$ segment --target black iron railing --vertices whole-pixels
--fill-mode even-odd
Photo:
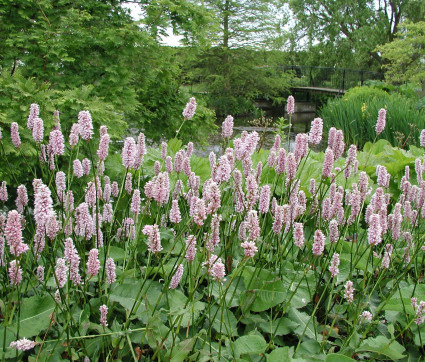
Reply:
[[[311,87],[333,89],[341,91],[347,90],[353,87],[363,85],[366,80],[384,80],[384,74],[382,73],[364,70],[339,68],[310,66],[288,65],[277,67],[286,72],[292,71],[294,75],[293,84],[294,87]]]

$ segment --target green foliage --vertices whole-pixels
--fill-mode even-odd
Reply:
[[[408,21],[403,23],[399,32],[394,40],[377,48],[382,53],[382,57],[389,62],[385,66],[387,71],[386,75],[388,79],[397,82],[416,82],[421,84],[422,97],[425,97],[425,66],[424,62],[425,52],[425,21],[414,23]]]
[[[391,144],[406,147],[411,144],[418,144],[420,131],[425,127],[425,112],[422,110],[417,110],[415,100],[407,98],[401,95],[395,93],[389,94],[382,90],[369,87],[360,87],[349,90],[342,98],[329,101],[320,111],[319,114],[324,120],[325,129],[328,130],[332,127],[343,130],[346,143],[351,143],[362,147],[366,141],[374,141],[376,137],[375,127],[379,109],[385,108],[387,112],[385,130],[377,137],[387,139]]]
[[[402,20],[407,18],[414,22],[422,20],[425,13],[425,6],[422,0],[405,0],[389,2],[378,2],[371,0],[354,1],[340,0],[327,0],[318,2],[314,0],[290,0],[289,5],[297,20],[288,35],[294,49],[299,49],[300,38],[304,38],[304,48],[308,50],[309,64],[335,67],[373,69],[379,71],[383,61],[376,49],[377,44],[384,44],[393,40],[396,32],[400,30],[399,25]]]
[[[284,104],[289,88],[291,76],[275,66],[284,63],[283,53],[251,50],[247,49],[232,49],[216,47],[204,50],[192,62],[187,68],[188,79],[207,100],[207,105],[215,109],[217,114],[224,116],[228,114],[244,114],[256,112],[255,101],[259,99],[270,100],[275,106]]]

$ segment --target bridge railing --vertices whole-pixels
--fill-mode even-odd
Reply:
[[[382,73],[370,71],[354,69],[323,67],[289,65],[279,67],[285,72],[291,71],[294,75],[293,84],[297,86],[336,89],[340,91],[344,91],[350,88],[363,85],[364,81],[369,80],[384,80],[384,74]]]

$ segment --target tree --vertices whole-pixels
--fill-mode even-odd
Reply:
[[[294,47],[302,44],[313,51],[315,62],[327,66],[366,67],[379,69],[382,63],[382,59],[376,50],[376,46],[392,41],[399,28],[401,20],[408,19],[415,22],[421,20],[425,14],[425,3],[421,0],[293,0],[289,0],[290,7],[297,20],[292,32],[292,40]]]
[[[386,75],[389,80],[396,82],[417,82],[421,84],[422,96],[425,97],[425,20],[417,23],[406,22],[401,25],[401,29],[394,40],[377,48],[382,53],[382,57],[389,62],[385,66],[387,71]]]
[[[96,110],[109,110],[94,117],[96,123],[118,120],[125,120],[133,126],[146,131],[154,139],[174,136],[174,128],[181,118],[181,111],[189,97],[179,91],[180,68],[166,47],[161,46],[154,30],[155,24],[140,26],[121,5],[125,1],[111,0],[100,1],[96,0],[23,0],[18,2],[10,0],[0,0],[0,83],[6,86],[0,96],[0,104],[12,106],[13,111],[6,108],[5,116],[0,119],[0,124],[26,119],[29,105],[37,100],[46,100],[49,109],[55,107],[70,117],[76,117],[75,109],[88,109],[96,99]],[[20,89],[17,93],[25,94],[26,80],[34,90],[49,88],[49,97],[41,93],[23,97],[20,104],[11,103],[14,85]],[[186,13],[180,7],[174,6],[180,13],[179,19],[173,19],[174,24],[188,24],[189,20],[184,21]],[[111,134],[115,131],[117,137],[125,131],[125,127],[113,127]],[[76,119],[60,119],[69,123]],[[211,123],[210,113],[207,124]],[[41,116],[51,117],[49,113]]]

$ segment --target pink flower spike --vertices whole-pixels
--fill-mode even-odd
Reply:
[[[20,147],[21,143],[19,132],[19,127],[17,123],[16,122],[12,122],[11,125],[11,138],[13,145],[17,148],[19,148]]]
[[[65,259],[61,258],[58,258],[56,262],[55,273],[58,288],[63,288],[65,285],[67,281],[68,275],[68,268],[65,262]]]
[[[80,111],[78,116],[78,120],[79,128],[80,128],[79,133],[82,139],[87,141],[91,139],[93,134],[93,128],[92,119],[89,111]]]
[[[323,254],[325,243],[325,237],[322,231],[320,230],[316,230],[314,235],[313,252],[314,255],[319,256]]]
[[[6,181],[2,181],[0,188],[0,201],[5,202],[8,200],[7,186]]]
[[[30,110],[29,115],[27,121],[27,128],[31,130],[32,130],[34,126],[34,122],[37,117],[38,119],[39,113],[39,105],[34,103],[33,102],[30,106]]]
[[[9,347],[11,348],[15,348],[16,350],[23,351],[29,350],[34,348],[38,343],[27,339],[25,337],[21,339],[16,341],[11,342]]]
[[[108,133],[104,133],[106,134],[102,135],[99,143],[99,147],[97,151],[97,155],[101,161],[104,161],[108,155],[110,139],[110,137]]]
[[[183,275],[184,269],[183,264],[180,264],[177,268],[171,280],[169,288],[172,289],[176,289],[180,282]]]
[[[40,143],[43,141],[44,131],[43,120],[40,118],[38,117],[34,119],[33,123],[32,134],[33,138],[36,143]]]
[[[195,258],[196,254],[196,237],[193,235],[189,235],[187,239],[186,240],[186,253],[185,258],[189,261],[187,262],[192,263]]]
[[[108,325],[107,320],[107,317],[108,309],[106,305],[102,305],[99,307],[100,315],[100,323],[105,329]]]
[[[148,236],[148,250],[153,253],[156,254],[163,250],[161,243],[160,233],[159,230],[158,225],[154,224],[155,225],[145,225],[142,231],[143,234]]]
[[[376,127],[376,132],[378,136],[385,128],[386,122],[386,111],[383,107],[382,109],[380,109],[378,113],[378,117]]]
[[[172,206],[170,212],[170,216],[169,218],[171,222],[178,224],[181,220],[181,215],[178,203],[178,200],[172,200]]]
[[[319,145],[322,139],[323,129],[323,120],[320,118],[316,118],[312,121],[309,136],[309,142],[313,144],[314,145]]]
[[[106,270],[107,284],[111,285],[113,283],[116,281],[116,273],[115,271],[116,267],[113,258],[112,259],[111,257],[106,260]]]
[[[94,248],[90,250],[88,259],[87,264],[87,272],[90,278],[98,274],[100,267],[100,262],[98,256],[99,252],[98,249]]]
[[[233,124],[234,126],[233,117],[230,115],[228,115],[222,124],[222,137],[225,138],[229,138],[232,136],[233,132]]]
[[[354,300],[354,293],[353,282],[349,280],[348,280],[345,285],[345,287],[344,298],[351,304]]]
[[[62,132],[59,130],[54,130],[50,132],[49,141],[49,146],[50,144],[52,154],[57,155],[63,155],[65,150],[64,142],[64,138]]]
[[[8,271],[10,283],[12,285],[18,286],[21,283],[22,279],[22,270],[16,260],[12,260],[9,264],[9,269]]]
[[[338,275],[339,273],[339,269],[338,267],[340,263],[340,257],[338,253],[334,253],[333,258],[331,264],[330,268],[329,266],[329,270],[331,273],[331,277],[334,277]]]
[[[185,108],[183,112],[183,117],[187,120],[189,120],[194,116],[197,105],[196,101],[194,97],[191,97]]]
[[[295,100],[293,96],[292,95],[288,97],[287,102],[287,113],[290,115],[294,113],[295,111]]]

